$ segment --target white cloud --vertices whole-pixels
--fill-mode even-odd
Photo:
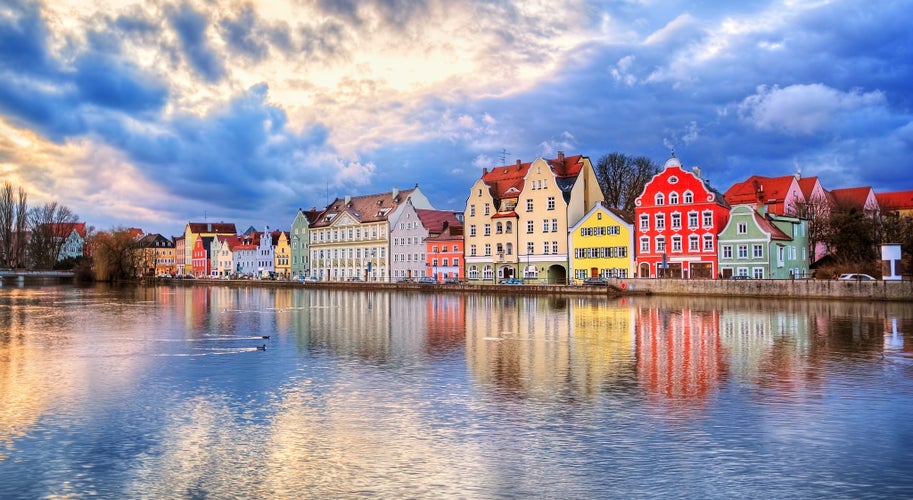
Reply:
[[[781,130],[795,134],[811,134],[828,127],[844,115],[869,108],[882,107],[885,103],[885,95],[879,91],[864,93],[858,90],[843,92],[818,83],[808,85],[793,85],[782,88],[778,86],[762,86],[757,89],[757,93],[744,99],[739,106],[740,116],[757,128],[769,130]]]

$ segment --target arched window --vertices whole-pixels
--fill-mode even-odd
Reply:
[[[512,232],[512,222],[510,221],[508,221],[505,223],[506,227],[506,232],[507,234],[511,234]]]
[[[684,194],[684,202],[685,204],[689,204],[693,203],[693,193],[690,191],[686,191]]]
[[[661,193],[657,193],[655,197],[655,205],[664,205],[665,203],[665,198],[663,194]]]
[[[669,199],[669,203],[672,205],[677,205],[679,202],[679,197],[678,193],[673,192],[672,194],[671,192]]]

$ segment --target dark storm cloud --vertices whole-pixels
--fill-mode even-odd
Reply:
[[[268,56],[269,48],[267,41],[271,39],[281,39],[281,36],[273,37],[261,32],[262,21],[260,21],[252,5],[248,4],[242,6],[235,16],[223,20],[220,24],[220,30],[224,39],[231,48],[257,62]]]
[[[75,65],[76,70],[73,79],[81,101],[113,110],[118,110],[130,113],[159,110],[165,103],[168,96],[167,87],[156,78],[143,72],[131,63],[93,54],[88,54],[78,59]]]
[[[227,74],[223,62],[209,45],[206,36],[206,30],[208,26],[208,21],[204,14],[197,12],[190,4],[183,3],[177,9],[169,8],[169,15],[171,23],[179,38],[183,52],[188,63],[193,67],[195,71],[207,81],[213,83],[220,81]]]
[[[56,71],[56,65],[46,57],[48,31],[47,27],[40,14],[40,10],[37,4],[23,0],[10,0],[4,9],[9,10],[9,15],[0,16],[0,71],[13,73],[22,72],[43,75]]]

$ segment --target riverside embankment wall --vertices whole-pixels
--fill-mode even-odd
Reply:
[[[605,295],[612,296],[634,294],[697,296],[751,297],[775,299],[818,299],[913,302],[913,281],[870,281],[866,282],[831,280],[676,280],[654,279],[610,279],[608,287],[549,285],[503,285],[470,283],[458,285],[438,285],[367,282],[322,282],[301,284],[297,282],[246,280],[169,280],[154,280],[181,285],[250,286],[347,289],[360,290],[371,289],[444,293],[467,293],[529,295]]]

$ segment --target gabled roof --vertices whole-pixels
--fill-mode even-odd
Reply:
[[[395,190],[382,193],[351,197],[343,199],[337,198],[325,208],[313,222],[310,227],[328,227],[342,213],[347,213],[360,223],[366,223],[386,221],[390,213],[408,199],[415,189]]]
[[[152,248],[156,247],[173,248],[175,243],[171,239],[167,238],[160,234],[156,233],[151,233],[142,236],[137,242],[137,246],[141,248]]]
[[[902,191],[882,193],[877,193],[875,195],[880,207],[884,210],[908,210],[913,209],[913,190],[906,191]]]
[[[754,175],[742,182],[735,184],[724,193],[724,197],[730,205],[760,203],[781,203],[787,198],[795,176],[767,177]]]
[[[81,222],[77,223],[55,223],[47,224],[55,235],[64,235],[68,236],[75,231],[81,238],[86,239],[86,224]]]
[[[771,240],[792,241],[793,238],[786,234],[769,220],[768,218],[760,214],[757,210],[753,210],[753,215],[756,222],[761,229],[771,235]]]
[[[416,213],[422,224],[430,233],[435,234],[441,233],[445,225],[452,227],[461,225],[454,212],[450,211],[421,209],[415,209]]]
[[[603,205],[606,209],[618,218],[627,224],[633,225],[634,219],[634,214],[620,209]]]
[[[861,187],[837,189],[831,190],[830,193],[834,200],[839,205],[849,207],[856,207],[862,209],[866,208],[866,204],[872,191],[871,187],[865,186],[867,187]]]
[[[483,169],[482,181],[488,186],[492,197],[496,200],[507,198],[517,198],[522,190],[525,178],[529,170],[531,163],[522,163],[519,159],[515,165],[502,166],[493,168],[490,172],[486,169]]]
[[[817,175],[812,177],[801,177],[798,179],[798,183],[803,195],[807,201],[811,201],[811,197],[812,197],[815,186],[820,185]]]
[[[427,238],[426,241],[462,241],[463,239],[464,229],[462,225],[456,226],[450,226],[445,223],[445,227],[440,234]]]
[[[231,223],[211,223],[205,222],[201,223],[197,222],[188,222],[188,226],[193,234],[207,233],[230,234],[235,234],[236,232],[235,224]]]
[[[282,234],[285,234],[287,241],[289,238],[289,232],[285,232],[280,230],[275,230],[270,232],[271,242],[272,246],[277,246],[280,238]]]

